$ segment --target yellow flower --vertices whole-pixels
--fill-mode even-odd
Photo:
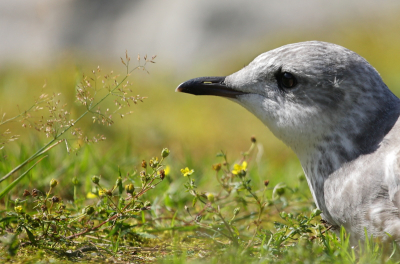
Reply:
[[[93,194],[95,193],[89,192],[88,192],[86,197],[89,199],[92,199],[97,198],[97,195]]]
[[[99,196],[105,196],[106,195],[106,191],[101,189],[99,189]]]
[[[185,169],[181,169],[181,173],[182,173],[184,177],[192,175],[194,172],[193,168],[192,170],[188,170],[190,169],[187,167]]]
[[[243,162],[241,165],[237,164],[234,165],[234,170],[233,168],[232,173],[236,175],[240,173],[242,171],[246,171],[247,167],[247,163],[248,162],[244,161]]]
[[[164,170],[164,175],[167,176],[170,174],[170,166],[167,165]],[[162,173],[159,171],[158,170],[157,175],[160,175]]]
[[[20,213],[24,210],[23,209],[22,206],[18,205],[20,206],[15,206],[14,208],[15,212]]]
[[[209,202],[210,201],[212,203],[214,203],[215,199],[214,195],[211,193],[207,193],[206,196]]]
[[[170,172],[170,166],[166,165],[168,166],[166,166],[164,172],[165,170],[165,175],[168,176]]]

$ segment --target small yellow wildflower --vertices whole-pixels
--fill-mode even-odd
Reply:
[[[86,198],[91,199],[97,198],[97,195],[91,192],[88,192],[86,196]]]
[[[16,213],[22,213],[23,209],[22,206],[18,205],[20,206],[15,206],[14,209]]]
[[[186,177],[192,175],[194,172],[193,168],[191,171],[187,166],[185,169],[181,169],[181,172],[185,178]]]
[[[132,194],[134,193],[135,189],[134,185],[132,183],[125,186],[125,188],[126,192]]]
[[[99,196],[105,196],[106,195],[106,191],[105,191],[101,189],[99,191]]]
[[[215,196],[211,193],[207,193],[206,196],[209,202],[210,201],[212,203],[214,203],[215,199]]]
[[[232,171],[233,174],[236,175],[240,173],[242,171],[246,171],[247,167],[247,163],[248,162],[244,161],[243,162],[241,165],[237,164],[234,165],[234,169]]]
[[[168,176],[170,172],[170,166],[166,165],[168,166],[166,166],[164,172],[165,170],[165,175]]]

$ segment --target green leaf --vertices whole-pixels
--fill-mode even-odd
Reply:
[[[235,226],[231,226],[232,229],[237,236],[239,236],[239,231]]]
[[[192,206],[193,208],[198,200],[197,196],[195,196],[192,202]]]
[[[141,211],[142,221],[143,224],[146,222],[145,215],[144,211]]]
[[[30,241],[33,245],[36,245],[36,242],[35,237],[31,231],[25,226],[23,226],[27,234]]]

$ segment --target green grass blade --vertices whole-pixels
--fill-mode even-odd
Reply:
[[[0,199],[4,198],[5,195],[16,186],[17,183],[31,170],[41,161],[48,156],[44,156],[46,157],[43,157],[39,160],[26,171],[22,174],[9,185],[0,193]]]

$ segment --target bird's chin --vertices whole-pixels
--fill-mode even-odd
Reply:
[[[224,97],[231,99],[237,99],[242,96],[249,94],[244,92],[236,90],[229,86],[224,82],[226,77],[198,77],[200,78],[195,78],[182,83],[176,88],[176,92],[180,92],[187,93],[195,95],[210,95]]]

